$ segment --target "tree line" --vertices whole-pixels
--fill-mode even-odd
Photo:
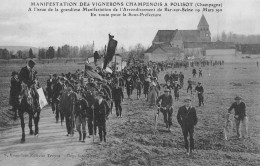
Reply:
[[[260,35],[246,35],[238,34],[231,32],[226,32],[224,31],[220,34],[218,34],[212,37],[212,40],[213,42],[219,40],[225,42],[232,42],[236,44],[260,44]]]
[[[67,44],[63,45],[56,48],[52,46],[51,46],[47,48],[40,48],[39,47],[38,52],[33,52],[31,48],[28,50],[20,50],[15,53],[14,51],[9,51],[6,49],[0,49],[0,59],[25,59],[29,58],[48,59],[53,59],[66,58],[70,59],[75,58],[85,58],[92,57],[94,52],[94,51],[98,51],[99,55],[104,56],[106,52],[106,46],[98,50],[95,50],[94,45],[90,44],[81,46],[71,46]],[[144,53],[147,48],[142,45],[142,44],[139,43],[134,46],[130,46],[127,50],[123,45],[117,47],[117,49],[116,53],[123,55],[125,59],[140,59],[142,58]]]

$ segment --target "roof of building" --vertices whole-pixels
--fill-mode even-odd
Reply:
[[[203,40],[200,36],[200,30],[181,30],[175,29],[177,30],[158,30],[158,31],[155,36],[153,42],[153,44],[168,44],[170,45],[171,40],[177,35],[175,34],[180,34],[181,40],[184,42],[203,42]],[[199,26],[209,26],[204,15],[203,14],[198,25]]]
[[[163,44],[165,45],[155,44],[153,45],[144,52],[147,53],[151,53],[155,51],[155,50],[159,48],[160,49],[166,53],[171,53],[181,51],[180,49],[176,47],[172,47],[169,45]]]
[[[199,22],[198,26],[209,26],[208,22],[206,20],[205,16],[203,14]]]
[[[165,43],[166,41],[168,44],[175,35],[176,33],[176,30],[158,30],[158,31],[153,41],[154,42],[163,42]]]
[[[200,31],[198,30],[178,30],[180,31],[183,42],[202,42],[201,38],[200,37]]]

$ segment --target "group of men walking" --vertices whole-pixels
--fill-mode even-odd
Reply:
[[[96,134],[96,130],[98,127],[100,142],[106,142],[106,121],[110,113],[112,113],[113,105],[115,105],[117,117],[122,117],[122,108],[121,103],[124,99],[124,87],[126,90],[128,98],[130,98],[135,87],[137,91],[137,99],[140,99],[142,88],[146,99],[153,88],[160,90],[160,86],[157,80],[158,74],[163,69],[153,63],[151,66],[139,65],[128,67],[120,73],[105,74],[99,71],[105,81],[98,81],[97,79],[89,78],[85,80],[85,72],[77,70],[75,74],[62,74],[60,77],[55,74],[51,74],[48,80],[46,89],[49,103],[51,103],[53,113],[55,113],[55,117],[57,124],[59,120],[66,121],[67,136],[73,136],[75,127],[79,134],[79,141],[84,142],[87,136],[86,126],[88,127],[89,137]],[[169,130],[172,125],[173,103],[173,98],[170,91],[173,90],[176,102],[179,100],[179,90],[183,88],[184,84],[184,76],[182,72],[178,74],[176,71],[172,74],[167,73],[164,78],[166,83],[164,86],[164,93],[156,98],[155,104],[159,105],[159,111],[162,112],[166,126]],[[178,109],[177,120],[181,127],[187,152],[189,155],[194,149],[194,127],[198,121],[196,110],[192,105],[192,100],[189,98],[184,98],[184,105]],[[35,85],[37,80],[35,71],[33,69],[35,62],[30,60],[27,66],[21,69],[20,73],[14,72],[12,74],[11,82],[10,103],[13,107],[13,111],[17,109],[19,92],[21,89],[21,82],[23,82],[28,86]],[[229,113],[233,109],[235,109],[235,117],[237,126],[238,136],[241,137],[240,128],[241,123],[244,123],[246,115],[245,106],[240,97],[236,97],[236,102],[228,109]],[[194,90],[198,92],[199,106],[204,105],[203,96],[204,90],[200,81]],[[190,89],[192,95],[192,87],[193,83],[189,77],[188,82],[187,93]],[[35,86],[34,91],[34,97],[38,99],[39,97]],[[202,71],[198,71],[201,75],[202,78]]]

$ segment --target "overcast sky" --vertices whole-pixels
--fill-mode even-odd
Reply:
[[[198,13],[194,12],[181,13],[173,12],[163,12],[161,17],[119,17],[115,18],[105,17],[90,17],[89,12],[68,12],[64,13],[56,12],[28,12],[31,2],[35,2],[39,1],[44,2],[51,0],[0,0],[0,45],[5,46],[32,46],[37,47],[60,46],[64,44],[76,45],[80,46],[85,44],[89,44],[95,41],[95,46],[97,49],[107,44],[108,38],[108,33],[113,34],[118,41],[118,45],[128,47],[141,42],[144,46],[150,46],[157,30],[194,29],[195,30],[202,14],[204,14],[210,26],[210,32],[214,35],[223,31],[241,34],[260,34],[260,0],[188,0],[185,2],[222,3],[223,7],[223,12],[219,13],[201,12]],[[92,0],[52,0],[55,1],[86,2]],[[155,2],[176,2],[181,0],[158,0]],[[109,0],[113,2],[121,0]],[[142,0],[142,2],[147,2],[148,0]],[[138,0],[128,0],[133,2]],[[149,0],[150,2],[156,0]],[[126,2],[122,0],[120,2]]]

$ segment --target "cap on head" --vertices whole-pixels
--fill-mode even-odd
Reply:
[[[184,100],[184,102],[188,102],[193,101],[189,98],[187,98]]]
[[[18,75],[18,72],[14,71],[13,71],[11,75],[11,76]]]
[[[31,58],[28,62],[28,64],[30,64],[35,65],[37,63],[33,60]]]
[[[239,96],[237,96],[233,99],[237,100],[241,100],[242,98]]]

